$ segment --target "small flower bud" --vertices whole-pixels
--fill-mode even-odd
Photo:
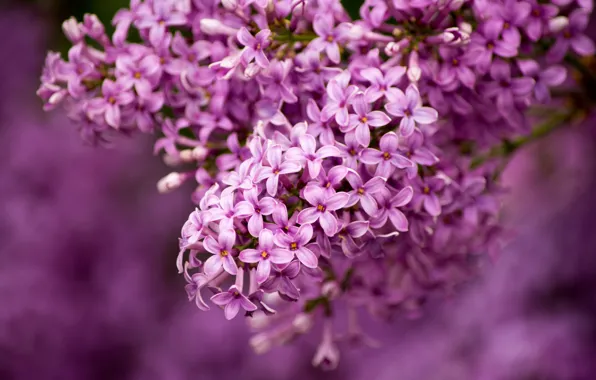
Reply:
[[[163,194],[168,193],[180,187],[188,177],[187,175],[175,172],[172,172],[160,180],[157,184],[157,188],[159,193]]]
[[[294,319],[292,323],[293,327],[294,327],[296,332],[300,334],[304,334],[310,330],[313,324],[313,318],[311,314],[301,313],[294,318]]]
[[[272,343],[271,339],[267,333],[261,333],[250,337],[249,344],[255,353],[259,355],[263,354],[267,352],[271,349]]]
[[[563,16],[559,16],[554,18],[549,21],[549,28],[550,32],[555,33],[559,33],[569,25],[569,20],[567,17]]]
[[[81,42],[84,38],[84,33],[82,25],[73,17],[72,17],[67,20],[63,22],[62,27],[63,31],[68,39],[74,44]]]
[[[83,26],[86,33],[91,37],[98,40],[102,39],[105,34],[105,30],[104,26],[96,15],[92,14],[85,14],[84,19]]]
[[[335,281],[328,281],[323,284],[323,285],[321,289],[321,293],[326,297],[332,300],[336,298],[341,294],[341,290],[338,283]]]
[[[202,32],[208,35],[228,35],[232,36],[237,34],[237,29],[228,26],[224,24],[220,21],[216,19],[210,19],[206,18],[200,20],[200,28]]]
[[[409,63],[407,73],[408,79],[412,82],[416,82],[420,80],[422,73],[421,69],[418,63],[419,62],[418,57],[418,53],[414,50],[410,55],[409,59]]]

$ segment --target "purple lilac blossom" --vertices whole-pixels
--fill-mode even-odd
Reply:
[[[243,309],[253,318],[270,318],[251,343],[259,353],[322,325],[324,332],[313,363],[324,368],[335,368],[340,357],[334,332],[340,325],[331,319],[338,304],[350,304],[350,315],[361,309],[383,320],[400,311],[414,312],[428,296],[449,291],[477,274],[503,237],[499,206],[503,191],[499,177],[511,151],[517,149],[511,140],[533,136],[530,124],[570,116],[555,98],[541,121],[531,117],[530,107],[546,100],[565,79],[561,69],[547,71],[545,61],[560,63],[565,72],[573,69],[567,64],[594,53],[594,45],[584,33],[593,2],[554,1],[543,8],[524,0],[468,1],[365,1],[361,9],[362,20],[351,20],[338,0],[304,2],[224,0],[220,2],[132,0],[129,10],[119,11],[114,20],[118,32],[110,38],[95,17],[87,16],[82,24],[71,18],[63,26],[73,45],[68,62],[49,52],[38,93],[49,110],[62,104],[81,126],[83,135],[102,140],[103,135],[153,130],[163,134],[154,147],[168,165],[184,165],[157,183],[163,193],[197,180],[191,198],[198,206],[182,229],[176,267],[188,282],[189,297],[205,310],[204,297],[208,290],[229,320]],[[133,44],[124,38],[129,28],[137,28],[142,41]],[[189,52],[190,47],[210,49],[201,55]],[[539,68],[522,65],[531,58]],[[300,265],[286,263],[295,256]]]

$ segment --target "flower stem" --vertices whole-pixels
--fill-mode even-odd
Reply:
[[[524,146],[549,134],[556,129],[572,119],[574,112],[560,112],[555,114],[548,120],[534,129],[532,131],[529,135],[520,137],[514,140],[504,140],[503,143],[492,148],[488,152],[473,159],[471,163],[471,168],[477,168],[489,160],[500,157],[508,157],[510,156],[521,147]]]

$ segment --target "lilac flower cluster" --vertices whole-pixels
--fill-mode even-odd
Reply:
[[[56,52],[48,55],[39,92],[48,110],[63,104],[87,141],[100,144],[116,133],[161,132],[154,149],[170,165],[182,167],[159,181],[158,190],[168,192],[193,179],[199,184],[191,196],[196,207],[182,228],[177,267],[187,280],[187,295],[203,310],[209,309],[204,294],[211,292],[210,302],[222,308],[228,320],[244,312],[259,332],[250,343],[260,353],[311,329],[315,321],[323,319],[323,338],[312,363],[333,369],[339,359],[333,314],[341,304],[352,317],[360,307],[385,320],[398,310],[415,311],[430,293],[448,291],[477,271],[480,260],[499,245],[499,174],[506,157],[482,156],[496,147],[505,154],[514,149],[513,140],[532,131],[526,112],[530,106],[551,101],[550,89],[566,81],[568,61],[594,52],[594,43],[583,34],[592,6],[591,0],[539,2],[527,0],[463,1],[366,0],[360,10],[361,20],[351,21],[338,0],[163,0],[131,1],[130,9],[120,10],[112,20],[117,31],[110,37],[96,16],[86,15],[82,23],[70,18],[62,27],[73,45],[65,62]],[[368,342],[351,316],[346,338]]]

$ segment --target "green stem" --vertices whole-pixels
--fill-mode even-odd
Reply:
[[[492,148],[485,154],[474,158],[471,163],[471,168],[475,168],[492,159],[502,157],[508,157],[521,147],[526,145],[547,135],[571,119],[573,115],[573,112],[561,112],[552,116],[549,120],[535,128],[530,135],[520,137],[514,140],[504,140],[503,143]]]
[[[297,34],[293,34],[290,32],[286,33],[288,34],[278,34],[273,36],[273,40],[283,42],[309,42],[313,40],[318,37],[316,34],[311,33]]]

